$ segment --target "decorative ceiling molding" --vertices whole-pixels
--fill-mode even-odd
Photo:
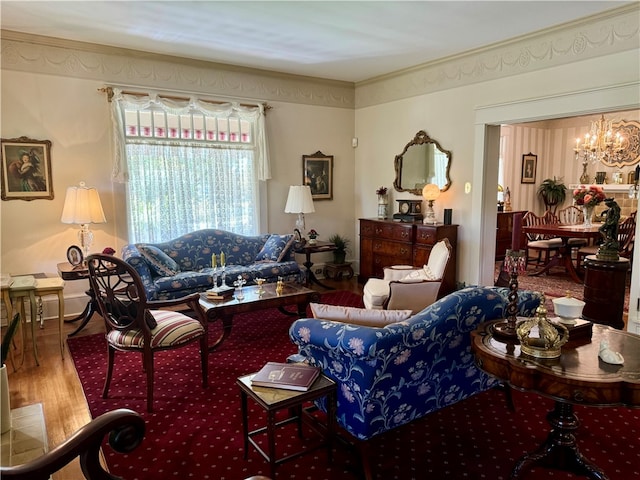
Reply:
[[[354,83],[320,79],[182,58],[33,35],[3,30],[1,34],[1,61],[2,69],[96,80],[106,83],[150,87],[158,89],[175,90],[259,101],[276,101],[354,109]]]
[[[356,84],[356,109],[444,90],[529,72],[640,48],[640,7],[638,3],[580,20],[508,41],[389,74]]]

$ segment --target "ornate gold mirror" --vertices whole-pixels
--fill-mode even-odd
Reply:
[[[416,195],[421,195],[424,185],[432,183],[438,185],[441,191],[446,191],[451,185],[449,174],[452,155],[450,151],[444,150],[436,140],[430,138],[425,131],[419,131],[415,136],[405,147],[401,154],[395,156],[394,166],[396,175],[393,186],[397,192],[409,192]]]

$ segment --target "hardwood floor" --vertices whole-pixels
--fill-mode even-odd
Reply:
[[[9,359],[8,364],[11,408],[16,408],[36,403],[42,403],[43,407],[50,449],[58,445],[81,427],[89,422],[91,418],[82,388],[68,350],[65,343],[65,359],[61,358],[58,340],[59,339],[56,321],[46,320],[44,329],[37,329],[36,338],[39,351],[40,366],[36,365],[32,350],[30,329],[27,329],[27,338],[24,363],[15,370]],[[77,458],[76,460],[52,476],[54,480],[84,480]],[[355,278],[348,280],[322,280],[328,285],[337,289],[350,291],[362,295],[362,287]],[[99,316],[95,315],[78,336],[89,335],[104,332],[104,325]],[[64,337],[74,331],[78,323],[65,323],[64,328]],[[320,287],[316,288],[321,292],[327,291]]]

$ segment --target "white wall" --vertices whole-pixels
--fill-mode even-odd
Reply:
[[[107,245],[119,250],[127,242],[124,185],[111,182],[112,156],[109,111],[106,96],[97,90],[105,84],[99,81],[2,69],[1,138],[27,137],[52,142],[51,157],[54,200],[0,201],[1,228],[0,243],[0,268],[2,273],[21,274],[40,272],[56,274],[57,263],[66,261],[66,251],[70,245],[77,244],[77,226],[62,224],[60,220],[66,188],[81,181],[98,189],[108,223],[90,226],[95,235],[93,251],[100,251]],[[351,145],[354,129],[354,109],[269,101],[272,107],[267,114],[273,178],[266,183],[266,219],[262,220],[269,232],[289,232],[293,230],[294,216],[283,212],[289,185],[302,183],[302,155],[314,153],[319,150],[328,155],[334,155],[334,200],[316,202],[316,213],[307,215],[307,226],[320,232],[320,238],[325,239],[335,232],[353,238],[353,214],[354,152]],[[80,313],[86,302],[84,292],[88,286],[87,281],[72,281],[65,285],[66,314]],[[317,256],[316,263],[325,261],[322,256]],[[53,314],[55,310],[50,305],[47,311]]]

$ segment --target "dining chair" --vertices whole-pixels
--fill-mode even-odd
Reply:
[[[570,205],[557,211],[560,222],[565,225],[579,225],[584,223],[584,213],[582,209],[575,205]],[[567,244],[570,248],[572,258],[580,247],[588,245],[589,241],[583,238],[568,238]]]
[[[636,219],[637,212],[634,211],[618,225],[618,238],[619,248],[618,252],[621,257],[628,258],[631,266],[633,259],[633,249],[635,241]],[[585,256],[596,255],[598,251],[599,245],[588,245],[578,249],[576,261],[579,270],[583,272],[584,268],[583,264]]]
[[[114,367],[115,351],[142,353],[143,368],[146,373],[147,399],[147,410],[151,413],[153,405],[154,365],[154,354],[158,351],[181,348],[197,340],[200,344],[201,369],[203,389],[208,386],[208,364],[207,321],[199,302],[200,294],[196,293],[177,299],[148,301],[141,279],[136,270],[124,261],[111,255],[95,254],[87,258],[90,284],[94,292],[99,311],[105,321],[108,350],[108,368],[103,391],[103,398],[107,398]],[[195,319],[182,313],[167,308],[178,309],[188,307],[195,315]]]
[[[526,247],[527,255],[527,265],[532,257],[528,254],[530,250],[537,252],[536,265],[540,265],[543,261],[543,252],[544,254],[544,264],[548,263],[552,252],[558,252],[562,247],[562,241],[560,238],[550,237],[549,235],[532,233],[526,233],[527,243]],[[554,223],[560,223],[559,218],[548,209],[541,217],[530,211],[524,214],[522,221],[523,227],[530,226]]]

